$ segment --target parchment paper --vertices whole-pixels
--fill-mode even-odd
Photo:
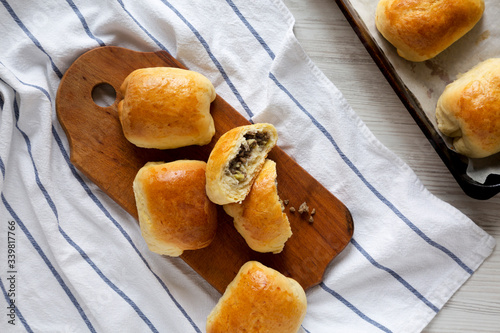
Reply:
[[[413,93],[427,116],[436,128],[435,110],[437,101],[447,84],[455,80],[457,76],[467,71],[480,62],[491,58],[500,57],[500,0],[485,0],[485,11],[482,18],[472,30],[436,57],[427,61],[418,63],[405,60],[398,55],[395,48],[377,31],[375,24],[375,13],[378,0],[350,0],[351,4],[365,24],[370,34],[383,51],[408,89]],[[483,183],[488,175],[493,173],[500,174],[500,153],[488,158],[480,159],[469,159],[467,174],[476,181]],[[452,148],[451,139],[442,135],[448,146]]]

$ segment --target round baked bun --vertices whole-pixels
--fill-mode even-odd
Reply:
[[[408,60],[416,62],[424,61],[434,57],[443,51],[473,28],[482,16],[485,7],[484,0],[380,0],[377,7],[375,21],[378,31],[396,48],[399,55]]]
[[[447,86],[437,102],[436,117],[439,130],[445,135],[453,138],[453,148],[459,153],[472,158],[483,158],[500,152],[500,58],[492,58],[477,65]]]
[[[210,113],[210,105],[216,96],[215,90],[212,84],[206,77],[199,73],[178,68],[163,67],[137,69],[127,76],[120,89],[124,99],[118,103],[118,113],[125,138],[137,146],[147,148],[169,149],[193,145],[205,145],[209,143],[215,133],[214,121]]]
[[[298,282],[283,275],[279,272],[254,261],[249,261],[243,265],[234,279],[228,286],[216,305],[207,318],[206,333],[246,332],[262,332],[297,333],[306,314],[307,304],[305,292]]]
[[[206,163],[202,161],[186,160],[181,160],[168,163],[150,162],[140,169],[135,178],[133,186],[142,235],[151,251],[164,255],[173,256],[180,256],[184,250],[195,250],[208,246],[215,237],[217,225],[216,206],[207,197],[205,191],[205,177]]]
[[[273,125],[265,123],[258,123],[234,128],[223,134],[216,143],[208,159],[206,175],[207,179],[206,188],[207,194],[211,201],[217,204],[222,205],[235,202],[241,202],[247,195],[255,179],[260,171],[269,152],[276,144],[278,137],[277,130]]]
[[[281,253],[287,240],[291,237],[292,233],[287,216],[283,211],[283,206],[278,194],[277,185],[276,163],[274,161],[267,159],[253,184],[249,193],[241,204],[237,203],[233,203],[222,206],[227,214],[233,217],[235,227],[245,240],[249,247],[255,251],[265,253],[269,252],[276,253]]]

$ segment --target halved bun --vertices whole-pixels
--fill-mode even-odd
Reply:
[[[208,159],[206,175],[207,179],[206,188],[207,194],[211,201],[220,205],[236,202],[241,202],[247,195],[255,179],[260,171],[269,152],[276,144],[278,137],[276,129],[273,125],[265,123],[258,123],[234,128],[222,135],[215,145]]]
[[[277,183],[276,164],[274,161],[267,159],[262,169],[253,184],[249,193],[242,203],[233,203],[224,205],[224,209],[234,220],[235,227],[245,240],[252,250],[264,253],[270,252],[275,253],[280,253],[283,249],[287,240],[291,237],[292,233],[287,216],[283,211],[283,207],[277,191]]]

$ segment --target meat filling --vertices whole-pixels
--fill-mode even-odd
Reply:
[[[235,158],[230,161],[227,173],[233,177],[239,182],[243,182],[245,180],[247,173],[247,168],[252,158],[252,152],[256,149],[261,150],[266,145],[269,140],[269,134],[262,132],[258,132],[256,133],[248,133],[244,135],[244,139]]]

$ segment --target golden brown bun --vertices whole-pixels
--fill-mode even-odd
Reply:
[[[276,129],[273,125],[265,123],[258,123],[234,128],[222,135],[215,145],[208,159],[206,172],[207,180],[206,189],[208,197],[215,203],[221,205],[236,202],[241,202],[249,192],[253,182],[257,176],[263,165],[268,153],[276,144],[278,137]],[[237,168],[235,161],[241,157],[247,161],[242,163],[241,168]],[[266,137],[265,143],[261,145],[256,143],[252,144],[253,140],[260,141],[259,137]],[[251,155],[245,157],[245,152],[251,153]]]
[[[181,160],[168,163],[156,162],[149,162],[139,170],[133,184],[142,235],[151,251],[161,254],[172,256],[180,256],[184,250],[194,250],[208,246],[215,236],[217,224],[216,207],[207,197],[205,191],[205,175],[206,163],[202,161]]]
[[[436,115],[439,130],[444,134],[454,138],[453,145],[455,150],[459,153],[472,158],[482,158],[500,152],[500,58],[492,58],[477,65],[447,86],[437,102]]]
[[[277,271],[267,267],[255,261],[250,261],[243,265],[235,278],[228,286],[225,292],[208,317],[206,331],[210,333],[244,332],[293,333],[298,331],[306,313],[307,305],[306,295],[302,287],[295,280],[286,277]]]
[[[215,132],[214,122],[210,112],[210,104],[216,97],[215,89],[210,81],[204,76],[196,72],[177,68],[163,67],[136,69],[125,79],[120,89],[124,97],[118,106],[119,118],[121,122],[124,134],[127,140],[140,147],[148,148],[169,149],[192,145],[204,145],[210,142]]]
[[[286,241],[290,238],[292,234],[289,221],[282,208],[282,204],[277,192],[276,171],[276,163],[271,160],[266,160],[259,174],[255,180],[249,193],[245,199],[241,204],[235,203],[224,205],[224,209],[230,216],[234,218],[234,224],[237,230],[243,237],[252,250],[264,253],[270,252],[279,253],[283,250]]]
[[[484,0],[380,0],[377,7],[375,20],[377,29],[396,48],[399,55],[407,60],[419,62],[432,58],[447,48],[473,28],[482,16],[485,7]]]

